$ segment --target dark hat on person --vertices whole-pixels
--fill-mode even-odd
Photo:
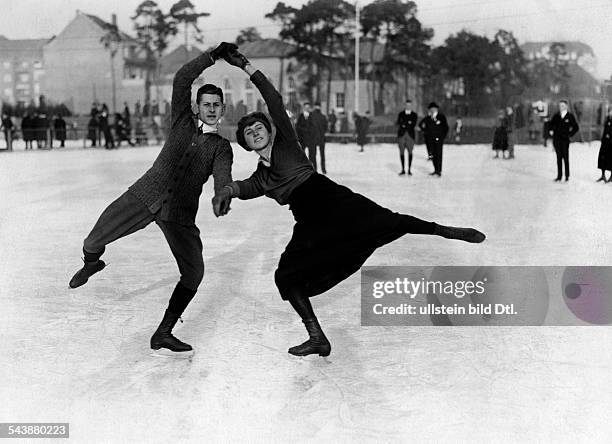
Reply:
[[[428,109],[434,108],[439,109],[439,107],[436,102],[430,102],[428,106]]]
[[[239,121],[237,125],[236,136],[237,143],[247,151],[253,151],[248,145],[244,137],[244,129],[248,126],[252,125],[256,122],[261,122],[270,133],[272,130],[270,121],[266,115],[262,112],[253,112],[242,117]]]

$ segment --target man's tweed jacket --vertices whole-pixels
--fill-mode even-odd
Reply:
[[[208,53],[204,53],[186,64],[176,73],[173,84],[171,111],[171,127],[164,146],[150,169],[128,189],[142,201],[153,214],[161,211],[160,216],[162,220],[175,222],[186,225],[194,225],[203,185],[212,173],[214,180],[214,187],[216,192],[231,182],[231,169],[233,158],[232,150],[228,141],[215,133],[198,134],[197,120],[191,109],[191,85],[203,70],[215,63]]]

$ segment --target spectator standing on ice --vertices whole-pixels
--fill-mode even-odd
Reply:
[[[567,182],[570,176],[569,157],[569,152],[570,138],[578,132],[579,126],[573,114],[568,111],[568,104],[567,100],[560,100],[558,105],[559,110],[552,118],[549,125],[549,133],[552,138],[557,160],[557,175],[555,182],[562,181],[563,164],[565,167],[565,181]]]
[[[596,181],[598,182],[602,181],[604,182],[612,182],[612,105],[608,110],[608,115],[603,124],[604,126],[598,158],[598,167],[601,171],[601,177]],[[610,178],[606,180],[605,171],[610,171],[611,173]]]
[[[497,123],[494,132],[492,147],[496,154],[495,154],[494,158],[499,158],[499,152],[502,151],[502,158],[506,159],[507,158],[505,154],[508,149],[508,120],[504,110],[499,110],[497,118]]]
[[[439,107],[435,102],[431,102],[428,107],[428,116],[424,117],[419,124],[419,127],[423,133],[428,153],[431,157],[433,162],[434,170],[430,175],[441,177],[442,170],[443,148],[444,141],[448,133],[449,129],[446,117],[439,111]]]
[[[418,120],[418,114],[412,110],[412,101],[406,98],[405,107],[398,115],[396,120],[397,130],[397,136],[401,168],[399,175],[402,176],[406,174],[405,163],[405,153],[407,150],[408,156],[408,166],[407,171],[408,175],[412,175],[411,168],[413,157],[413,152],[415,141],[415,130]]]
[[[321,103],[316,102],[310,118],[312,122],[312,126],[314,131],[313,138],[313,146],[309,153],[309,158],[315,169],[315,171],[318,171],[317,158],[317,148],[320,155],[321,172],[326,175],[325,154],[325,140],[328,124],[327,119],[321,111]]]

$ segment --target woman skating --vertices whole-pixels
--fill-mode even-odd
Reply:
[[[448,227],[391,211],[317,173],[299,145],[296,134],[287,115],[280,95],[262,72],[254,69],[242,54],[235,52],[225,56],[228,63],[243,69],[261,93],[267,105],[272,121],[262,112],[248,114],[239,121],[236,134],[238,143],[248,151],[255,151],[259,157],[257,169],[248,179],[234,182],[222,189],[212,201],[216,216],[227,214],[232,197],[251,199],[264,195],[274,199],[281,205],[289,204],[296,221],[291,239],[281,257],[275,275],[275,282],[283,299],[288,301],[300,316],[309,334],[309,339],[302,344],[289,349],[289,353],[299,356],[312,354],[329,355],[331,347],[316,318],[309,298],[324,293],[357,271],[376,249],[408,233],[434,235],[476,243],[482,242],[486,236],[475,229]]]

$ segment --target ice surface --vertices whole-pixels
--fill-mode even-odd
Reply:
[[[68,279],[79,267],[82,241],[102,210],[150,166],[160,147],[112,150],[86,150],[75,147],[62,150],[0,153],[0,302],[2,306],[0,375],[1,421],[71,422],[71,442],[349,442],[611,442],[612,330],[606,327],[479,328],[473,327],[360,327],[359,274],[312,301],[333,347],[330,359],[290,357],[285,351],[307,337],[299,319],[277,294],[272,277],[278,259],[291,233],[291,212],[268,199],[233,202],[229,216],[216,219],[210,210],[211,182],[205,188],[197,221],[203,235],[206,273],[201,289],[174,332],[197,349],[192,361],[149,357],[148,339],[161,317],[179,274],[168,247],[155,224],[108,247],[105,259],[111,265],[79,290],[67,290]],[[329,177],[394,210],[445,223],[476,226],[489,238],[481,246],[422,236],[407,236],[377,251],[367,265],[608,265],[612,262],[610,208],[612,184],[595,183],[598,144],[571,145],[572,178],[568,184],[551,182],[557,172],[552,147],[518,146],[516,160],[493,160],[489,146],[450,146],[445,149],[443,178],[431,178],[423,147],[417,145],[412,177],[398,177],[398,152],[394,145],[369,145],[361,156],[354,145],[328,144],[327,151]],[[234,178],[245,178],[255,166],[256,159],[235,145]]]

